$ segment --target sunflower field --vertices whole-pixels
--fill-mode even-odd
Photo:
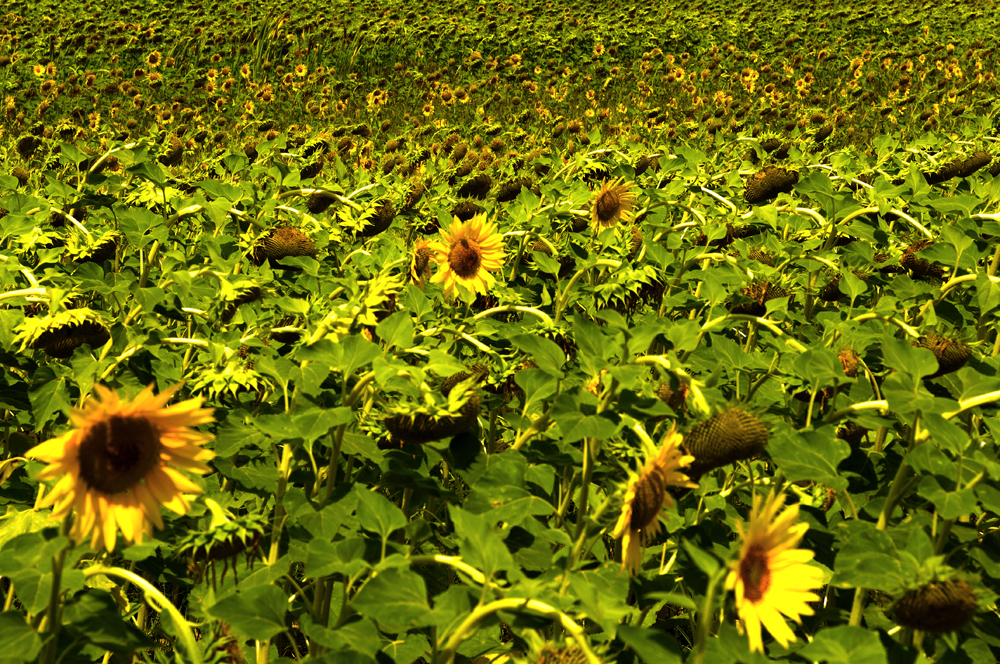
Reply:
[[[358,0],[334,3],[6,0],[0,17],[0,664],[325,662],[331,664],[810,664],[995,664],[1000,661],[1000,53],[993,0],[859,3],[738,0],[653,3]]]

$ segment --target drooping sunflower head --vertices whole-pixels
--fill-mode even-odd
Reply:
[[[602,182],[601,186],[594,198],[591,216],[591,223],[593,231],[597,233],[614,226],[618,221],[628,221],[632,219],[632,210],[636,199],[633,190],[634,182],[625,183],[623,177],[615,180]]]
[[[779,514],[784,502],[784,495],[772,492],[765,498],[760,494],[755,495],[748,526],[738,522],[738,530],[742,540],[739,558],[731,562],[725,588],[735,590],[737,610],[745,624],[752,651],[763,651],[761,624],[785,647],[796,638],[781,614],[801,623],[800,615],[813,615],[814,611],[807,603],[816,601],[820,598],[811,591],[822,586],[823,578],[822,571],[807,564],[814,556],[814,551],[796,548],[809,526],[805,523],[797,523],[798,505],[790,506]]]
[[[682,437],[672,428],[667,434],[659,450],[655,450],[639,474],[630,477],[621,514],[617,523],[613,536],[622,538],[622,568],[633,574],[638,573],[642,560],[642,544],[645,537],[657,534],[660,528],[659,517],[663,507],[672,507],[674,503],[667,487],[696,487],[681,470],[692,461],[693,457],[684,454],[680,446]]]
[[[978,608],[978,603],[972,588],[967,581],[959,579],[950,579],[942,581],[935,581],[908,592],[895,603],[894,610],[895,617],[901,625],[927,632],[939,633],[954,631],[962,628],[973,618]]]
[[[446,296],[455,297],[457,293],[455,286],[459,285],[476,293],[485,295],[496,279],[490,272],[500,269],[504,256],[502,238],[494,225],[485,221],[483,217],[477,216],[465,222],[455,219],[449,229],[441,229],[442,240],[430,244],[435,253],[434,260],[440,266],[432,279],[432,283],[442,283]]]
[[[769,433],[765,424],[755,416],[737,408],[730,408],[714,415],[707,420],[696,424],[684,439],[685,447],[695,457],[689,473],[693,476],[698,476],[717,468],[760,455],[764,450],[769,438]]]
[[[60,517],[76,512],[70,536],[79,543],[89,536],[92,548],[102,544],[109,551],[114,549],[118,529],[129,542],[141,543],[145,534],[151,534],[153,524],[162,529],[161,505],[179,514],[185,514],[190,506],[184,494],[199,494],[202,490],[179,472],[177,468],[208,473],[206,462],[214,457],[214,452],[201,446],[213,436],[195,431],[191,426],[213,421],[212,409],[201,409],[202,399],[196,398],[167,407],[166,403],[180,385],[154,395],[150,385],[132,401],[124,404],[113,390],[96,385],[97,399],[89,399],[82,409],[74,409],[70,416],[75,428],[32,449],[27,455],[50,464],[37,475],[41,480],[58,480],[38,506],[53,506],[53,516]]]

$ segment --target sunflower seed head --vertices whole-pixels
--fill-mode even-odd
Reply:
[[[932,582],[906,594],[895,604],[894,611],[897,621],[904,626],[923,631],[938,633],[958,630],[967,624],[976,613],[978,605],[970,584],[961,580],[952,580]]]
[[[769,437],[768,429],[760,419],[739,409],[731,408],[714,415],[705,421],[695,425],[683,440],[688,452],[696,458],[689,468],[688,476],[695,477],[709,471],[738,461],[755,457],[763,452]]]

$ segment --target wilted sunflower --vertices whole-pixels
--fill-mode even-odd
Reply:
[[[204,462],[214,458],[214,453],[201,445],[212,439],[212,435],[195,431],[192,426],[214,421],[211,409],[201,408],[202,398],[191,399],[166,408],[166,403],[180,386],[174,386],[154,396],[152,386],[147,387],[131,402],[123,403],[115,392],[100,385],[94,385],[99,399],[88,399],[83,408],[72,410],[71,419],[76,428],[33,448],[27,455],[50,464],[37,475],[41,480],[58,480],[48,495],[39,503],[39,507],[53,506],[53,516],[62,517],[75,509],[76,516],[70,536],[80,543],[90,534],[92,549],[102,543],[109,552],[114,549],[118,529],[129,542],[142,543],[144,534],[152,534],[152,525],[163,528],[160,504],[179,514],[187,513],[189,504],[184,494],[199,494],[202,490],[179,472],[177,468],[203,473],[211,470]]]
[[[625,183],[623,177],[615,180],[602,182],[601,186],[594,199],[591,217],[591,225],[594,232],[599,233],[604,230],[613,227],[619,221],[628,221],[632,219],[632,210],[636,199],[632,189],[634,182]]]
[[[812,550],[795,548],[809,527],[807,523],[796,523],[799,509],[797,505],[790,506],[778,515],[785,499],[785,495],[772,492],[765,501],[761,493],[754,496],[749,525],[745,532],[742,521],[737,524],[742,541],[739,559],[730,563],[731,570],[726,580],[726,590],[735,589],[737,610],[745,624],[751,650],[763,652],[761,625],[784,647],[797,639],[781,614],[801,623],[800,615],[813,615],[814,611],[807,602],[818,601],[819,597],[811,591],[822,586],[822,571],[807,564],[815,556]]]
[[[622,538],[622,569],[628,569],[630,574],[638,574],[642,561],[642,545],[645,538],[656,535],[660,529],[659,517],[662,507],[673,507],[673,498],[666,490],[668,486],[697,488],[680,469],[693,461],[694,457],[686,455],[679,447],[683,437],[672,428],[667,434],[655,457],[648,460],[639,474],[630,477],[621,514],[612,536]]]
[[[449,230],[441,229],[442,240],[429,244],[435,253],[434,260],[440,267],[432,279],[432,283],[442,283],[446,296],[453,297],[457,294],[454,286],[458,284],[478,293],[485,294],[495,279],[490,271],[500,269],[504,257],[502,239],[495,226],[484,221],[483,217],[477,216],[465,222],[455,218]]]

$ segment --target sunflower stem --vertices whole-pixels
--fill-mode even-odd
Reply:
[[[83,570],[85,579],[99,574],[109,577],[118,577],[132,583],[141,589],[147,602],[152,605],[158,611],[166,611],[171,618],[190,661],[194,664],[203,664],[202,655],[189,623],[172,602],[147,580],[136,574],[120,568],[101,565],[95,565]]]
[[[66,545],[62,547],[52,560],[52,578],[49,601],[45,615],[47,623],[47,641],[40,660],[43,664],[52,664],[55,660],[59,633],[61,629],[61,579],[67,551],[72,546],[72,542],[68,540]],[[68,537],[72,523],[72,512],[63,519],[60,532],[63,537]]]
[[[698,618],[697,633],[695,647],[695,664],[703,664],[705,648],[712,630],[714,614],[715,595],[719,584],[727,571],[727,567],[721,567],[709,579],[703,606]]]
[[[860,627],[865,601],[867,594],[864,588],[856,588],[849,620],[849,625],[851,626]]]

